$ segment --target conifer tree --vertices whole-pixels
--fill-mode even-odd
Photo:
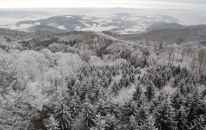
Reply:
[[[160,130],[176,130],[177,128],[177,124],[175,120],[174,121],[175,116],[175,112],[169,100],[170,99],[165,99],[156,109],[154,112],[156,119],[155,126]]]
[[[154,86],[150,85],[148,85],[146,89],[145,95],[149,103],[153,98],[154,98],[155,94]]]

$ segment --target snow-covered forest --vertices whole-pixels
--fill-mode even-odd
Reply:
[[[0,130],[206,130],[206,46],[205,38],[206,26],[192,26],[179,29],[168,29],[150,32],[137,35],[118,35],[111,32],[83,32],[79,31],[54,33],[49,30],[44,30],[33,32],[25,32],[3,29],[0,30]]]

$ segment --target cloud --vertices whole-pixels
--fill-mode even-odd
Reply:
[[[205,9],[206,7],[206,1],[204,0],[0,0],[0,8],[44,8],[49,7],[47,8],[58,7],[116,7],[135,8],[150,8],[177,9]]]

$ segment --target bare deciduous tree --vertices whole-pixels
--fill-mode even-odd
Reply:
[[[200,51],[199,49],[198,56],[199,69],[199,73],[201,73],[201,70],[202,72],[206,63],[206,50],[205,49],[201,49]]]

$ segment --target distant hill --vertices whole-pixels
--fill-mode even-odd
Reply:
[[[142,40],[154,41],[161,42],[168,42],[172,43],[179,42],[197,41],[206,40],[206,25],[195,25],[193,26],[184,27],[179,28],[165,29],[156,30],[143,33],[139,34],[132,34],[124,35],[125,40],[129,40],[133,41]]]
[[[38,25],[30,27],[27,29],[32,32],[36,32],[39,33],[37,32],[46,33],[61,33],[65,31],[60,29],[59,29],[55,27],[47,25]]]
[[[66,15],[54,16],[49,18],[36,20],[31,20],[23,21],[19,22],[14,25],[11,26],[9,25],[5,27],[13,27],[16,29],[28,31],[29,30],[35,31],[36,28],[38,31],[41,26],[41,30],[47,30],[49,27],[51,30],[51,26],[53,29],[55,28],[59,30],[74,31],[93,31],[97,32],[106,31],[111,31],[122,34],[127,34],[138,33],[146,31],[148,26],[149,26],[155,23],[163,23],[168,22],[173,23],[177,22],[172,17],[164,16],[142,16],[138,14],[122,13],[116,13],[116,14],[109,16],[98,16],[78,15]],[[42,29],[45,27],[46,29]]]
[[[158,22],[159,23],[155,23],[149,26],[148,26],[146,30],[149,31],[159,30],[166,29],[180,29],[184,27],[184,26],[181,25],[177,23],[172,23]]]

